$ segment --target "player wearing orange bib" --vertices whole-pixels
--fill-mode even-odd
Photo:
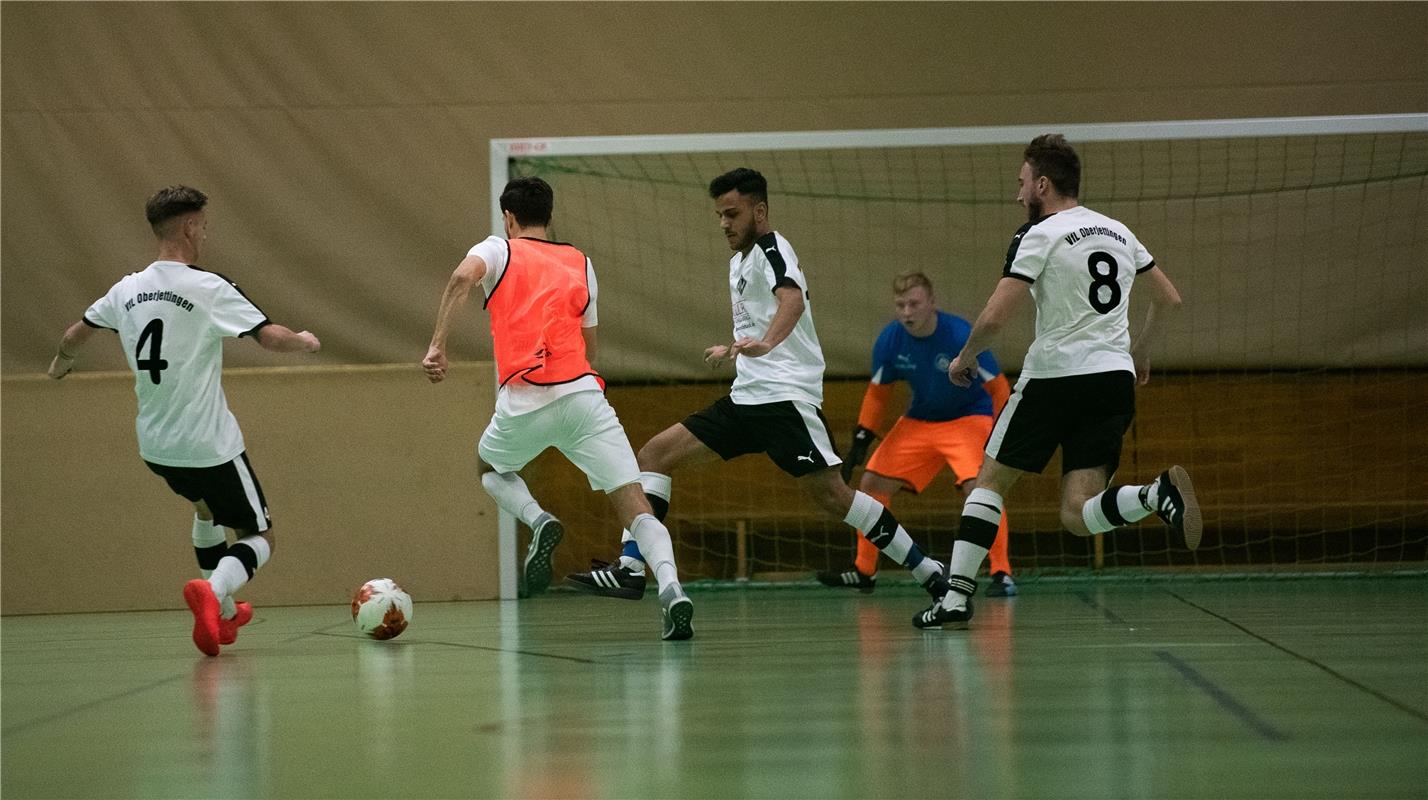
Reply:
[[[586,475],[592,489],[605,492],[621,521],[648,558],[659,586],[664,640],[691,639],[693,607],[678,580],[669,532],[653,514],[641,488],[638,462],[617,416],[604,395],[604,383],[591,365],[596,345],[596,280],[590,260],[572,245],[547,240],[554,202],[552,188],[539,177],[510,180],[500,198],[506,237],[490,237],[471,248],[455,270],[442,297],[435,330],[422,366],[432,383],[443,381],[447,370],[446,341],[454,315],[477,283],[484,289],[500,386],[492,419],[477,445],[482,486],[499,506],[532,528],[533,536],[523,570],[524,595],[542,592],[550,582],[550,556],[564,533],[559,521],[541,509],[518,472],[547,448],[555,447]]]
[[[904,488],[920,494],[944,467],[951,467],[963,494],[974,490],[983,447],[994,420],[1010,393],[1009,385],[989,350],[978,355],[978,379],[966,389],[954,386],[945,378],[947,365],[962,348],[971,327],[965,320],[937,309],[931,281],[920,271],[897,276],[893,282],[897,318],[882,331],[873,350],[873,374],[861,408],[850,454],[843,466],[843,479],[850,480],[853,468],[862,461],[875,437],[884,436],[862,477],[859,489],[888,507],[893,496]],[[866,593],[874,589],[879,550],[859,535],[855,562],[848,570],[817,573],[818,580],[826,586],[856,588]],[[1003,514],[990,555],[992,582],[988,595],[1005,596],[1017,593],[1007,555],[1007,520]],[[894,382],[906,380],[912,391],[911,405],[888,432],[884,424]]]

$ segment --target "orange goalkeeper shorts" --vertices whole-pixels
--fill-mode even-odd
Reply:
[[[948,421],[930,422],[901,417],[877,448],[866,466],[868,472],[903,481],[915,492],[920,493],[936,476],[944,466],[952,469],[958,483],[977,476],[984,456],[984,447],[993,426],[993,417],[984,415],[972,415]]]

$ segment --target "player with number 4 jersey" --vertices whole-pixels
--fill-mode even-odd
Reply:
[[[1011,240],[1002,277],[959,354],[947,368],[951,382],[968,387],[977,374],[977,357],[1029,297],[1036,305],[1036,333],[1014,391],[990,432],[976,489],[968,494],[948,570],[950,591],[912,620],[919,628],[965,627],[971,617],[976,573],[994,540],[1006,495],[1023,473],[1041,472],[1059,447],[1062,453],[1061,523],[1076,536],[1099,535],[1155,514],[1183,536],[1188,550],[1197,549],[1202,529],[1199,507],[1187,471],[1172,465],[1151,483],[1139,486],[1107,486],[1118,468],[1123,436],[1135,413],[1135,384],[1149,381],[1149,351],[1162,333],[1165,316],[1181,304],[1178,292],[1131,230],[1118,221],[1079,205],[1080,160],[1061,135],[1049,134],[1035,138],[1023,152],[1017,199],[1027,210],[1028,219]],[[1132,343],[1127,320],[1131,287],[1139,275],[1147,285],[1151,301],[1142,329]]]
[[[198,649],[211,657],[236,640],[237,630],[252,617],[251,605],[234,601],[233,594],[267,561],[273,546],[271,523],[260,484],[247,457],[241,430],[227,406],[221,383],[223,338],[251,337],[267,350],[282,352],[316,352],[321,345],[313,333],[294,331],[272,322],[238,287],[222,275],[194,266],[206,237],[206,195],[196,189],[179,185],[159,190],[146,204],[146,216],[159,242],[158,258],[141,271],[125,276],[66,330],[48,375],[59,380],[72,370],[77,352],[97,329],[117,332],[135,380],[138,409],[136,427],[140,456],[177,493],[194,504],[192,540],[203,579],[190,581],[182,593],[195,618],[193,639]],[[238,541],[229,546],[224,528],[233,528]]]

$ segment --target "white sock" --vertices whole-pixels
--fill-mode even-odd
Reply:
[[[220,598],[220,616],[226,620],[232,620],[236,615],[236,603],[231,594]]]
[[[977,574],[988,552],[988,549],[959,538],[954,544],[953,551],[949,562],[948,571],[949,575],[958,575],[971,578]]]
[[[941,563],[930,557],[926,557],[911,569],[911,571],[916,581],[920,584],[924,583],[935,574],[944,573],[944,567]]]
[[[649,562],[661,592],[670,584],[678,582],[671,540],[667,528],[652,515],[642,514],[636,517],[631,527],[634,538],[641,552]]]
[[[1123,518],[1130,522],[1137,522],[1151,515],[1158,501],[1158,491],[1159,485],[1158,481],[1153,483],[1149,487],[1135,486],[1123,486],[1118,489],[1116,496],[1116,504]],[[1141,503],[1140,494],[1143,488],[1148,488],[1147,501],[1149,508]]]
[[[517,473],[498,473],[493,471],[481,475],[482,486],[499,507],[516,517],[528,527],[533,528],[544,511],[533,497],[526,484]]]
[[[217,568],[213,570],[208,580],[215,595],[220,601],[225,597],[229,597],[250,579],[241,561],[232,556],[225,556],[220,562]]]
[[[653,472],[641,472],[639,478],[642,490],[645,494],[654,496],[669,502],[672,492],[672,476]]]
[[[1108,532],[1123,524],[1135,523],[1149,516],[1158,501],[1158,490],[1159,486],[1158,481],[1148,486],[1113,486],[1087,500],[1083,505],[1082,513],[1084,522],[1091,533],[1100,534]],[[1147,489],[1147,501],[1149,508],[1141,502],[1140,493],[1143,489]],[[1114,511],[1108,511],[1107,503],[1114,503]],[[1112,518],[1113,514],[1118,514],[1123,522]]]

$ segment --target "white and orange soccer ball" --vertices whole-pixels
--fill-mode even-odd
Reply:
[[[363,584],[352,597],[351,607],[353,620],[359,631],[372,638],[382,640],[394,638],[404,631],[411,620],[413,611],[411,598],[394,580],[384,578],[371,580]]]

